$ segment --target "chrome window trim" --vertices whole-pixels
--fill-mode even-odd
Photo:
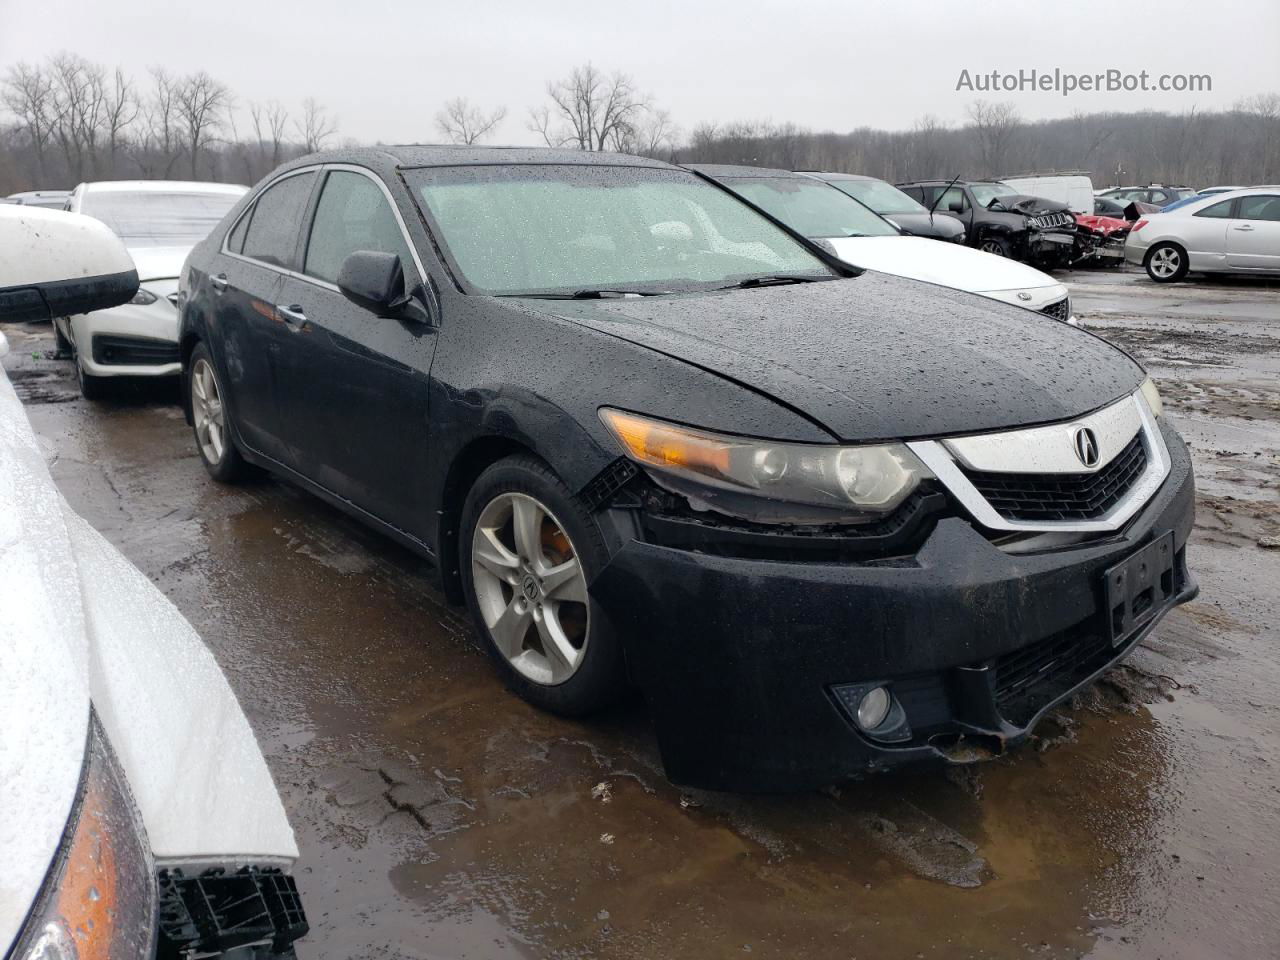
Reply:
[[[228,241],[241,220],[253,210],[259,198],[269,189],[287,178],[305,173],[324,173],[337,170],[359,174],[371,180],[380,188],[392,211],[416,270],[418,283],[425,283],[427,274],[399,209],[386,183],[369,169],[353,164],[345,163],[327,163],[306,166],[284,172],[257,191],[241,213],[224,234],[220,250],[222,255],[337,293],[341,292],[337,285],[304,273],[264,262],[258,259],[231,251],[228,247]],[[407,287],[413,286],[406,277]]]
[[[1124,526],[1150,499],[1165,481],[1171,470],[1170,455],[1155,416],[1139,390],[1097,413],[1104,413],[1124,405],[1131,405],[1136,410],[1148,462],[1147,468],[1128,493],[1102,517],[1085,521],[1027,521],[1009,520],[999,514],[971,483],[948,448],[946,440],[911,441],[906,444],[979,524],[988,529],[1016,532],[1078,532],[1082,533],[1113,532]],[[1056,426],[1071,427],[1087,417],[1080,420],[1065,421]]]

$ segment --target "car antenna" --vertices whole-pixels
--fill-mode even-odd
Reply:
[[[942,196],[946,194],[956,182],[960,179],[960,175],[956,175],[947,185],[944,190],[939,192],[932,203],[928,211],[931,217],[934,213],[937,205]]]

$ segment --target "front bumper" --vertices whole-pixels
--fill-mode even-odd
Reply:
[[[1026,739],[1045,712],[1124,657],[1161,618],[1112,647],[1107,634],[1103,572],[1168,530],[1173,532],[1176,557],[1174,605],[1193,599],[1198,589],[1186,566],[1185,549],[1194,516],[1194,484],[1186,446],[1166,428],[1172,468],[1164,483],[1123,530],[1114,535],[1040,553],[1006,553],[960,515],[940,520],[913,556],[860,563],[789,562],[703,554],[630,539],[591,586],[607,609],[645,610],[645,616],[617,620],[632,670],[650,704],[667,775],[676,783],[706,788],[745,791],[792,791],[812,788],[926,758],[960,760],[999,752]],[[903,707],[913,733],[907,743],[878,743],[859,732],[832,692],[834,685],[886,682]],[[1000,672],[1016,665],[1051,663],[1040,682],[1022,687],[1016,703],[1000,695]]]
[[[149,282],[143,286],[158,297],[154,302],[147,304],[126,304],[112,309],[74,316],[69,319],[70,338],[74,344],[78,361],[88,374],[99,377],[124,376],[166,376],[179,374],[181,370],[178,346],[177,314],[174,305],[167,298],[168,282]]]
[[[1061,231],[1032,231],[1028,237],[1027,246],[1029,260],[1052,263],[1070,261],[1075,245],[1075,238],[1073,234]]]

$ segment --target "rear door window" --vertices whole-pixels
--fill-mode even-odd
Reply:
[[[285,178],[269,187],[258,197],[244,238],[243,255],[286,269],[297,269],[297,248],[299,234],[316,176],[314,170]]]
[[[307,275],[335,284],[343,262],[354,251],[371,251],[398,255],[407,276],[411,273],[412,258],[400,226],[386,197],[379,186],[367,176],[349,171],[338,170],[328,173],[316,210],[306,252],[304,271]]]

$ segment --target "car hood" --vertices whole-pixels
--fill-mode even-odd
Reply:
[[[880,215],[899,226],[906,231],[918,234],[930,234],[945,237],[956,236],[964,232],[964,226],[957,219],[938,213],[918,212],[920,213],[886,213]]]
[[[834,437],[849,442],[946,436],[1072,419],[1136,390],[1145,374],[1129,356],[1087,332],[1016,307],[914,281],[868,272],[851,279],[701,295],[586,301],[528,300],[528,305],[687,362],[765,394],[824,426]],[[700,426],[732,430],[731,411],[725,411],[726,422]]]
[[[184,261],[192,249],[191,245],[152,247],[144,246],[128,246],[128,252],[134,261],[140,281],[167,278],[177,278],[180,274]]]
[[[1057,282],[1052,277],[1023,263],[956,244],[941,243],[927,238],[904,236],[831,238],[827,240],[842,260],[859,267],[975,293],[1054,286]]]
[[[152,851],[159,862],[273,863],[285,867],[298,855],[295,841],[263,756],[230,687],[208,648],[176,609],[145,576],[68,507],[54,485],[20,402],[0,369],[0,732],[0,848],[5,855],[0,875],[0,955],[7,953],[36,897],[57,850],[75,800],[84,758],[91,702],[130,786]]]
[[[1006,212],[1019,213],[1029,216],[1037,216],[1049,213],[1060,212],[1070,212],[1069,206],[1065,203],[1035,196],[1018,194],[1000,197],[996,206],[987,208],[995,212]]]

